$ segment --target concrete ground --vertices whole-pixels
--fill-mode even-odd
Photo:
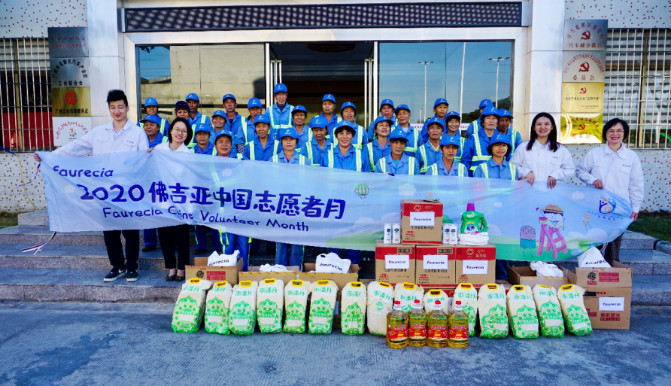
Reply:
[[[170,327],[172,306],[148,304],[74,303],[8,303],[0,303],[0,384],[170,384],[312,385],[317,384],[400,384],[413,385],[440,384],[569,385],[632,384],[671,385],[671,307],[633,307],[631,331],[596,331],[588,337],[565,336],[561,339],[543,338],[525,341],[510,338],[499,340],[473,338],[468,349],[435,349],[428,347],[394,350],[387,347],[383,338],[371,336],[344,336],[338,331],[326,336],[281,334],[265,335],[258,333],[248,337],[212,335],[201,330],[195,334],[175,334]]]

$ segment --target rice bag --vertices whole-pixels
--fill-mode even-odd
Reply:
[[[233,287],[226,281],[220,281],[215,283],[213,287],[208,292],[206,302],[205,314],[204,319],[205,323],[205,331],[209,333],[229,334],[229,311],[230,301],[233,291]]]
[[[257,321],[261,333],[274,333],[281,332],[282,328],[282,318],[284,303],[284,283],[281,279],[267,278],[259,283],[257,294]]]
[[[475,328],[478,306],[477,292],[473,285],[469,283],[460,283],[455,290],[454,294],[453,301],[461,300],[462,310],[469,316],[469,336],[475,336]]]
[[[256,319],[256,299],[258,283],[246,280],[236,285],[233,289],[233,294],[230,301],[229,324],[229,328],[232,333],[238,335],[251,335],[254,331]]]
[[[489,283],[484,285],[479,289],[478,296],[478,310],[481,332],[480,337],[485,338],[504,338],[508,336],[509,327],[508,318],[506,311],[506,296],[504,287],[495,283]]]
[[[310,282],[301,280],[291,280],[287,285],[284,292],[285,298],[285,321],[283,331],[291,333],[304,333],[306,330],[306,313],[308,296],[310,292]]]
[[[367,298],[366,289],[364,285],[360,282],[349,282],[343,289],[341,293],[341,330],[343,334],[350,335],[360,335],[364,334],[365,324],[366,302]]]
[[[422,287],[413,283],[404,282],[402,283],[397,283],[394,290],[394,301],[400,301],[402,310],[407,313],[411,310],[415,299],[423,300],[424,291]]]
[[[557,293],[556,289],[550,286],[538,284],[533,289],[533,295],[539,320],[540,328],[540,332],[542,336],[555,337],[564,337],[564,322],[560,305],[557,297]]]
[[[427,291],[424,295],[423,301],[424,305],[424,309],[427,314],[434,311],[434,304],[436,300],[441,301],[441,308],[444,313],[447,314],[449,313],[449,298],[445,292],[439,289],[433,289]]]
[[[308,321],[309,334],[330,334],[332,330],[333,320],[338,288],[334,281],[328,280],[318,280],[312,284],[310,310]]]
[[[533,299],[533,294],[531,290],[528,286],[520,285],[515,285],[509,291],[507,296],[508,306],[508,313],[514,337],[522,339],[531,338],[538,338],[539,334],[539,326],[535,303]]]
[[[386,336],[387,332],[387,315],[392,311],[393,303],[393,289],[391,285],[387,283],[383,283],[376,281],[372,281],[367,288],[367,324],[369,332],[371,335]]]
[[[584,298],[583,298],[585,290],[581,287],[573,284],[569,284],[561,286],[558,292],[558,298],[566,323],[567,330],[574,335],[586,335],[592,333],[591,323],[584,303]]]
[[[212,282],[198,278],[192,278],[183,284],[175,305],[171,326],[174,332],[194,333],[198,330],[202,321],[206,296],[206,291],[211,287]]]

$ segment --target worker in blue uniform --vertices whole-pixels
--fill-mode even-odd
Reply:
[[[378,161],[391,153],[391,149],[388,138],[391,132],[391,127],[393,124],[392,120],[382,116],[375,119],[374,126],[375,134],[373,139],[365,145],[365,152],[367,155],[370,162],[370,167],[371,171],[375,171],[375,167]]]
[[[351,102],[348,101],[342,104],[340,111],[341,115],[343,121],[351,122],[356,128],[356,133],[353,138],[352,145],[359,149],[363,149],[363,148],[368,142],[368,136],[365,129],[361,126],[356,123],[356,109],[355,105]]]
[[[270,134],[273,135],[279,130],[292,127],[292,116],[293,106],[287,103],[288,95],[288,89],[286,85],[282,83],[279,83],[274,86],[274,93],[275,103],[264,114],[269,118],[270,126]]]
[[[457,162],[461,162],[461,157],[463,149],[465,145],[466,138],[461,135],[460,125],[461,123],[461,118],[459,113],[455,111],[451,111],[446,114],[445,120],[445,124],[446,128],[445,133],[449,135],[452,135],[458,138],[460,142],[460,147],[456,156],[455,159]]]
[[[324,119],[327,123],[327,130],[328,128],[327,138],[333,142],[333,132],[335,128],[339,126],[342,121],[342,118],[338,117],[335,112],[336,102],[334,95],[330,94],[325,94],[322,99],[322,112],[318,116]]]
[[[293,127],[297,134],[298,138],[298,144],[297,149],[299,149],[307,142],[312,138],[312,134],[309,127],[305,123],[307,116],[307,111],[305,107],[301,105],[296,105],[292,113],[292,119]],[[274,139],[278,140],[281,138],[276,138]]]
[[[396,118],[394,115],[394,109],[395,109],[393,101],[390,99],[383,99],[380,103],[380,110],[379,108],[380,115],[373,120],[370,124],[368,128],[368,140],[372,141],[375,134],[375,123],[377,119],[381,116],[384,117],[392,121],[392,126],[396,123]]]
[[[203,123],[197,123],[194,128],[195,138],[190,149],[193,153],[211,156],[215,149],[214,140],[210,141],[210,134],[211,126]],[[218,230],[212,229],[206,226],[200,225],[195,226],[196,245],[194,250],[194,254],[201,254],[207,251],[207,229],[211,230],[212,234],[212,241],[213,249],[219,253],[223,250],[220,241]]]
[[[185,101],[180,100],[176,102],[175,107],[175,114],[177,118],[189,119],[189,113],[190,109],[188,103]]]
[[[419,147],[414,156],[420,165],[420,171],[423,175],[430,166],[437,162],[442,156],[440,142],[445,130],[444,120],[439,117],[433,117],[427,121],[425,125],[427,127],[428,139],[427,141]]]
[[[456,156],[460,150],[461,144],[460,138],[449,134],[444,134],[440,141],[440,146],[442,157],[435,163],[429,167],[425,174],[427,175],[442,176],[450,176],[467,177],[469,176],[468,171],[465,165],[456,160]]]
[[[478,165],[489,160],[492,157],[485,151],[491,143],[491,139],[497,131],[499,115],[498,111],[493,105],[489,105],[484,108],[479,120],[478,126],[481,128],[467,139],[462,154],[461,161],[469,168],[469,172],[472,176]]]
[[[396,120],[395,125],[392,125],[392,131],[397,128],[400,128],[405,134],[408,141],[405,150],[406,154],[412,157],[416,155],[417,148],[423,144],[423,141],[421,137],[421,130],[415,128],[410,124],[411,112],[410,108],[405,104],[398,105],[395,110]]]
[[[169,127],[170,123],[165,119],[161,118],[158,114],[158,103],[156,99],[151,97],[145,99],[144,106],[144,110],[147,115],[153,115],[159,117],[160,122],[159,127],[159,131],[163,136],[167,136],[167,131]],[[139,126],[143,129],[143,121],[140,121]]]
[[[228,124],[229,131],[234,132],[230,128],[227,117],[226,112],[222,110],[217,110],[212,114],[211,121],[212,119],[213,129],[215,133],[216,133],[224,129]],[[212,137],[212,142],[214,142],[214,137]]]
[[[249,99],[247,106],[249,115],[245,121],[241,121],[241,127],[237,132],[233,132],[234,136],[234,144],[240,154],[244,153],[244,147],[251,141],[256,139],[255,126],[255,121],[257,117],[263,114],[263,106],[259,98],[254,97]]]
[[[255,160],[262,161],[269,161],[272,156],[277,153],[280,144],[279,141],[275,141],[269,134],[270,128],[270,121],[268,117],[264,115],[256,117],[255,127],[257,138],[246,145],[244,152],[244,157],[255,162]]]
[[[434,103],[433,112],[434,110],[434,118],[439,118],[444,122],[449,109],[449,105],[448,101],[444,98],[438,98]],[[424,142],[428,141],[429,136],[427,132],[429,119],[424,124],[422,130],[422,139]]]
[[[144,116],[140,122],[147,136],[149,143],[149,148],[153,148],[159,144],[167,141],[168,137],[163,135],[160,130],[161,118],[155,114]],[[157,236],[156,229],[144,229],[144,246],[141,252],[149,252],[155,250],[157,247]]]
[[[242,130],[243,123],[247,120],[236,111],[237,107],[237,102],[236,97],[232,94],[225,94],[222,98],[222,105],[226,113],[226,118],[227,122],[230,126],[230,130],[232,133],[236,133]],[[211,137],[214,139],[214,136]]]
[[[513,117],[510,111],[505,109],[498,109],[500,114],[498,126],[498,131],[502,133],[507,134],[511,139],[511,151],[509,156],[505,159],[509,162],[512,155],[515,151],[521,144],[523,142],[521,134],[517,130],[512,127],[512,121]]]
[[[322,117],[317,116],[312,118],[309,124],[309,129],[312,134],[310,140],[302,145],[298,151],[301,154],[306,157],[311,165],[317,166],[321,166],[322,153],[332,147],[332,142],[326,139],[327,131],[326,122]]]
[[[406,134],[402,129],[396,128],[390,133],[389,140],[391,149],[391,153],[378,161],[375,168],[375,173],[384,173],[396,175],[415,175],[419,174],[419,162],[412,156],[408,156],[405,152],[405,148],[408,141]]]
[[[466,136],[469,137],[474,133],[478,131],[481,126],[480,127],[480,122],[479,118],[469,124],[469,128],[468,126],[466,133]],[[479,105],[479,110],[481,115],[483,111],[487,106],[493,106],[493,104],[491,100],[487,99],[483,99]]]
[[[210,133],[211,137],[215,136],[211,120],[207,115],[205,115],[198,111],[200,104],[199,96],[195,93],[191,93],[186,96],[186,101],[189,107],[189,114],[188,121],[192,127],[199,123],[207,125],[210,129]]]

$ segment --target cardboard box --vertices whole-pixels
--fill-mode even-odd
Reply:
[[[286,268],[293,272],[260,272],[259,269],[261,267],[249,267],[247,272],[239,272],[238,276],[240,281],[245,280],[249,280],[259,282],[267,278],[273,278],[282,280],[286,286],[290,280],[295,280],[300,270],[300,266],[287,266]]]
[[[340,290],[351,281],[358,281],[359,266],[355,264],[351,265],[348,273],[325,273],[309,272],[315,269],[315,263],[304,263],[304,272],[299,272],[297,277],[301,280],[312,282],[320,280],[331,280],[335,282]]]
[[[238,259],[236,266],[230,267],[207,267],[208,257],[195,257],[193,266],[187,265],[185,268],[185,277],[187,281],[192,278],[199,278],[208,280],[214,282],[227,280],[232,285],[238,284],[238,274],[242,269],[243,264],[242,259]]]
[[[456,273],[457,283],[485,284],[495,282],[496,256],[496,248],[493,244],[488,244],[483,246],[471,246],[457,245],[456,250]]]
[[[456,245],[423,246],[416,245],[415,248],[416,267],[415,282],[423,287],[440,288],[447,288],[449,284],[456,284]]]
[[[579,285],[585,289],[584,302],[588,312],[593,329],[617,329],[628,330],[630,325],[631,299],[633,268],[615,261],[612,268],[582,268],[578,267],[575,271],[570,271],[563,267],[560,267],[568,278],[570,283]]]
[[[375,268],[376,280],[380,282],[388,283],[393,285],[400,282],[414,282],[415,278],[415,245],[384,244],[381,240],[376,241],[375,259]]]
[[[451,299],[454,295],[454,293],[458,284],[447,285],[445,288],[441,288]],[[512,288],[512,284],[504,280],[497,280],[493,282],[500,285],[504,287],[506,294]],[[473,286],[479,293],[479,290],[483,284],[474,284]],[[431,287],[425,287],[425,293],[429,289],[434,289]]]
[[[442,244],[442,226],[443,204],[439,202],[428,202],[421,200],[401,200],[401,244]]]
[[[507,269],[509,282],[515,285],[520,285],[531,286],[532,289],[537,284],[550,286],[559,289],[562,285],[569,284],[568,277],[540,277],[536,276],[536,272],[529,267],[514,267],[508,266]]]

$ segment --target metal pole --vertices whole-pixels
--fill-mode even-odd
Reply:
[[[495,106],[498,110],[498,89],[499,71],[500,61],[497,61],[497,65],[496,82],[496,93]]]
[[[427,65],[425,61],[424,68],[424,117],[423,121],[425,122],[426,120],[426,109],[427,89]]]
[[[461,80],[460,89],[460,104],[459,111],[460,117],[463,113],[463,88],[464,78],[465,62],[466,44],[464,41],[463,45],[462,62]]]

